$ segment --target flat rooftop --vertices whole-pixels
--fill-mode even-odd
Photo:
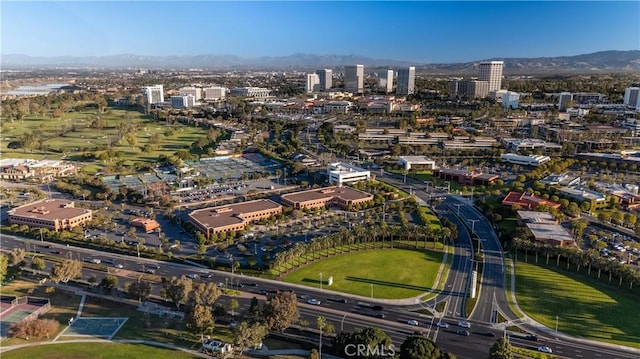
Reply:
[[[563,241],[576,241],[569,233],[565,228],[560,225],[552,224],[528,223],[527,226],[534,236],[536,238],[547,239],[551,239],[558,242]]]
[[[332,198],[339,198],[345,201],[350,201],[369,198],[373,196],[366,192],[357,190],[350,187],[336,187],[334,186],[298,192],[283,195],[280,197],[294,203],[298,203],[324,199],[329,200]]]
[[[521,210],[517,212],[519,217],[523,220],[530,223],[555,223],[556,221],[555,217],[551,213],[547,212],[529,211]]]
[[[193,211],[189,215],[189,217],[205,226],[215,228],[235,224],[239,224],[245,222],[240,215],[280,208],[282,206],[277,203],[267,199],[261,199],[259,200],[249,201],[240,203],[206,208]]]
[[[46,199],[41,201],[31,203],[21,206],[9,211],[9,215],[30,218],[34,218],[46,220],[51,220],[73,218],[87,213],[91,213],[91,210],[83,208],[74,208],[74,202],[65,200],[53,199]]]

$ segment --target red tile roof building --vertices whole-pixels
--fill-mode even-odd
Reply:
[[[559,209],[561,205],[547,200],[543,198],[537,197],[533,194],[527,193],[513,192],[508,193],[502,202],[503,205],[512,207],[516,205],[523,209],[533,210],[538,206],[542,205],[550,207],[550,208]]]

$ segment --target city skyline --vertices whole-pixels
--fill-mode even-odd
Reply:
[[[223,1],[173,2],[134,1],[128,2],[25,2],[9,1],[2,3],[1,54],[23,54],[33,56],[103,56],[125,54],[151,56],[216,54],[253,58],[264,56],[286,56],[299,53],[326,55],[353,55],[425,63],[452,63],[504,57],[533,57],[566,56],[609,50],[640,50],[640,2],[549,2],[475,2],[369,2],[227,2]],[[327,16],[333,19],[331,23],[325,22]]]

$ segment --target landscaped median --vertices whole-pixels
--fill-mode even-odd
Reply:
[[[315,262],[292,272],[284,277],[284,281],[320,288],[321,275],[323,289],[370,297],[386,299],[400,299],[418,296],[430,291],[433,286],[445,252],[422,250],[396,249],[385,249],[383,250],[372,250],[361,252],[347,253]],[[331,276],[334,282],[330,287],[328,281]]]
[[[623,287],[607,284],[582,274],[566,271],[562,267],[537,265],[516,261],[516,284],[517,302],[524,312],[534,320],[554,330],[557,324],[559,332],[579,337],[637,348],[640,348],[640,322],[637,312],[640,297],[629,292]]]

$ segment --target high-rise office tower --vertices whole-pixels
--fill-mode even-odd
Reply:
[[[154,86],[150,86],[142,87],[142,93],[145,97],[146,104],[155,104],[164,102],[163,85],[156,85]]]
[[[411,66],[411,67],[399,69],[398,71],[396,93],[398,95],[407,95],[415,93],[415,67]]]
[[[344,83],[345,91],[350,92],[356,94],[362,94],[364,91],[364,65],[355,65],[353,66],[345,66]]]
[[[640,109],[640,87],[630,87],[625,89],[624,99],[623,102],[626,106],[635,108],[636,110]]]
[[[316,74],[307,74],[306,79],[306,91],[307,93],[311,93],[319,90],[320,88],[320,77]]]
[[[558,97],[558,107],[559,111],[566,111],[570,101],[572,100],[572,94],[569,92],[561,92]]]
[[[189,87],[183,87],[179,89],[179,95],[184,96],[189,95],[193,95],[196,101],[199,101],[202,97],[202,89],[198,87],[195,87],[191,86]]]
[[[479,72],[478,81],[487,81],[489,84],[489,92],[496,91],[501,89],[502,78],[504,62],[502,61],[492,61],[488,62],[483,62],[479,64]]]
[[[318,75],[320,83],[320,90],[323,91],[328,90],[332,88],[332,70],[330,69],[320,69],[322,70],[317,70],[316,73]]]
[[[388,93],[392,92],[393,87],[393,83],[394,71],[392,70],[382,70],[377,73],[378,77],[378,85],[380,90],[386,93]]]

